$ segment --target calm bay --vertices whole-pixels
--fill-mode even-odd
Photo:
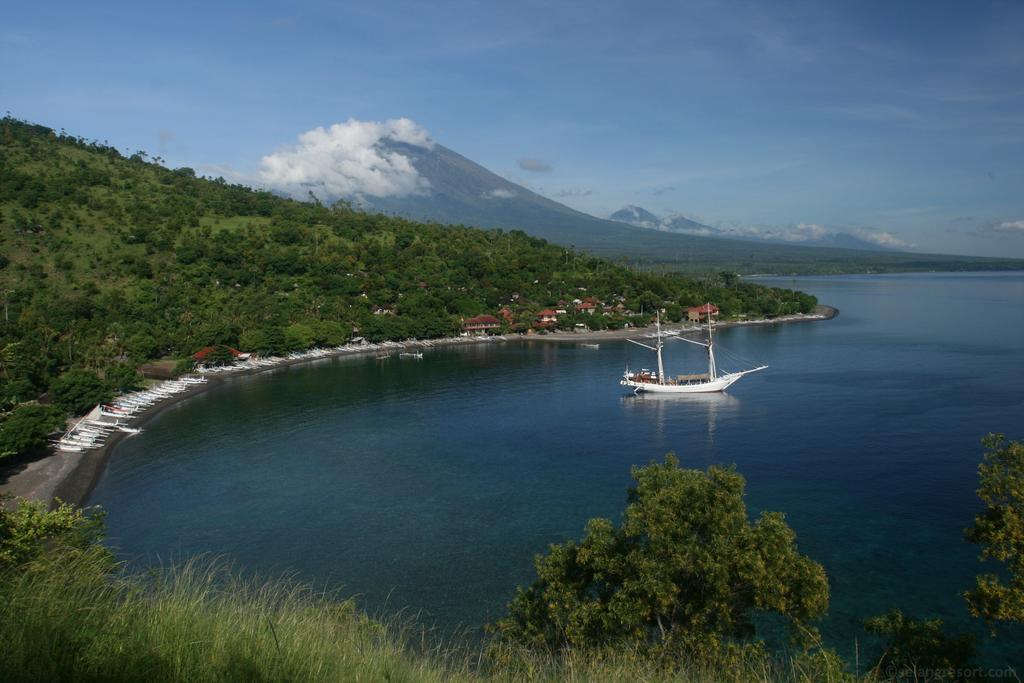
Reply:
[[[673,398],[634,397],[616,383],[624,367],[652,363],[648,353],[623,341],[602,341],[599,349],[538,340],[430,350],[422,360],[364,357],[326,360],[230,380],[167,409],[139,435],[120,443],[90,501],[108,511],[109,541],[125,559],[145,564],[209,553],[266,576],[285,573],[353,596],[375,614],[404,610],[447,631],[459,626],[477,627],[500,616],[516,585],[532,580],[532,557],[552,543],[579,536],[591,516],[619,518],[633,466],[675,452],[688,468],[731,462],[747,478],[750,511],[782,510],[797,533],[801,550],[826,566],[833,602],[823,630],[830,644],[849,656],[862,619],[894,607],[977,631],[959,595],[982,568],[962,534],[980,505],[974,492],[983,434],[993,431],[1024,439],[1024,273],[771,278],[772,285],[799,288],[840,309],[838,318],[822,322],[722,329],[723,368],[740,369],[726,352],[771,366],[720,395]],[[700,369],[699,349],[678,343],[665,351],[670,373]]]

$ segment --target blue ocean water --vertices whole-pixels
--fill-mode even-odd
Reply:
[[[842,311],[833,321],[727,329],[717,337],[723,349],[771,367],[744,379],[723,395],[669,399],[633,397],[616,384],[623,367],[652,363],[648,352],[621,341],[604,341],[598,350],[536,341],[429,351],[423,360],[361,358],[327,360],[231,381],[173,407],[118,447],[90,502],[106,508],[110,540],[124,557],[144,563],[212,552],[265,575],[292,571],[300,578],[358,596],[371,612],[407,612],[444,629],[480,625],[500,616],[516,585],[532,580],[532,557],[554,542],[578,536],[591,516],[619,517],[633,466],[676,452],[686,467],[732,462],[747,479],[750,510],[783,510],[798,536],[800,549],[826,566],[833,600],[822,629],[831,645],[850,656],[862,619],[895,607],[982,634],[959,596],[980,569],[976,550],[962,539],[979,504],[974,491],[983,435],[993,430],[1024,439],[1024,273],[903,275],[776,279],[771,284],[799,287]],[[700,365],[699,349],[678,343],[667,350],[669,372],[682,372]],[[995,650],[1024,664],[1023,652],[1005,641]],[[723,352],[720,365],[735,370]]]

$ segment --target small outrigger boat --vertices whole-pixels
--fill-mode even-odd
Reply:
[[[599,349],[600,345],[597,343],[581,343],[580,346],[584,348]]]
[[[768,368],[767,364],[747,370],[718,374],[714,353],[711,315],[708,316],[707,339],[706,343],[671,335],[672,338],[707,348],[708,368],[707,373],[683,374],[669,379],[665,375],[662,353],[663,345],[659,314],[657,319],[656,347],[630,339],[626,341],[656,352],[657,358],[657,371],[643,369],[637,372],[630,372],[627,367],[620,381],[620,385],[633,388],[634,393],[648,392],[681,394],[686,393],[706,393],[723,391],[744,376]]]
[[[403,352],[398,355],[403,358],[407,358],[422,359],[424,354],[421,352]]]

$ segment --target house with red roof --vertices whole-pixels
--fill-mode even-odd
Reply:
[[[536,319],[537,323],[551,323],[553,324],[557,322],[559,313],[557,311],[550,309],[544,309],[537,314]]]
[[[708,303],[700,306],[687,308],[687,318],[689,322],[706,322],[710,319],[714,319],[719,313],[719,309],[713,304]]]
[[[200,363],[204,361],[209,355],[220,348],[224,348],[235,358],[242,356],[242,352],[234,348],[226,346],[207,346],[194,353],[192,357],[195,362]]]
[[[484,334],[491,330],[500,327],[501,321],[496,317],[489,315],[481,315],[466,319],[463,321],[463,328],[464,332],[478,334]]]

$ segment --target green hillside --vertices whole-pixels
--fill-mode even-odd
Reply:
[[[337,345],[357,334],[373,340],[442,337],[460,332],[462,318],[511,307],[517,319],[529,320],[535,312],[563,300],[586,297],[618,306],[623,315],[588,317],[589,325],[644,324],[655,308],[664,307],[670,319],[682,316],[682,307],[714,300],[726,315],[808,311],[815,298],[715,277],[698,281],[677,275],[639,274],[597,258],[576,253],[520,232],[447,227],[286,199],[219,180],[198,179],[190,168],[168,169],[138,153],[127,158],[112,147],[6,117],[0,123],[0,283],[4,306],[0,347],[3,352],[1,408],[9,412],[48,391],[60,406],[72,411],[116,388],[131,385],[136,365],[155,358],[183,359],[207,345],[229,345],[247,351],[278,353],[319,345]],[[40,438],[14,437],[10,420],[0,430],[0,452],[20,452]],[[77,373],[53,383],[72,367]]]

